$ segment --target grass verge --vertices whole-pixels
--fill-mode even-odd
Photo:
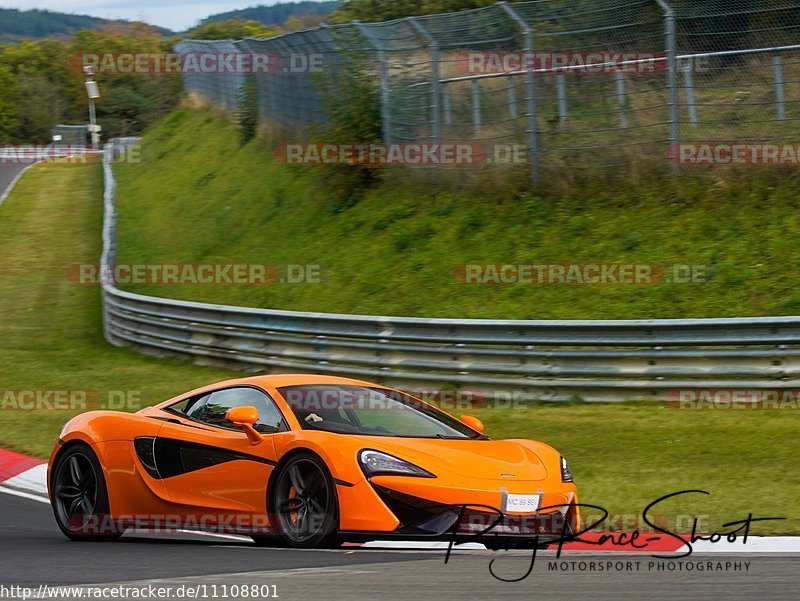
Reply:
[[[99,165],[47,165],[31,170],[0,211],[0,297],[3,301],[0,337],[3,341],[4,359],[0,366],[0,386],[4,399],[0,417],[0,446],[46,458],[60,428],[75,411],[19,411],[7,404],[22,391],[94,391],[102,400],[112,391],[131,393],[146,406],[196,386],[230,376],[227,372],[142,356],[134,352],[108,346],[102,338],[98,287],[71,283],[64,274],[67,264],[97,261],[100,250],[101,182]],[[677,411],[652,402],[612,405],[576,403],[474,411],[487,423],[487,433],[496,438],[535,438],[556,446],[571,461],[584,502],[602,505],[612,514],[611,522],[630,525],[646,504],[667,493],[693,488],[710,491],[711,497],[693,497],[685,502],[664,504],[658,514],[698,516],[707,528],[742,518],[752,511],[755,516],[791,516],[800,485],[791,477],[798,416],[793,412]],[[796,521],[767,522],[754,528],[753,534],[800,532],[800,524]]]
[[[67,279],[67,266],[76,263],[97,264],[101,249],[102,199],[101,169],[99,165],[49,165],[35,167],[24,177],[0,209],[0,296],[2,303],[0,322],[0,338],[3,342],[3,360],[0,364],[0,446],[40,457],[48,456],[63,423],[80,411],[81,398],[85,396],[87,405],[108,402],[123,402],[132,409],[154,404],[186,390],[231,375],[226,372],[143,356],[130,350],[110,347],[102,336],[100,294],[97,286],[76,284]],[[71,397],[77,409],[55,410],[27,410],[36,395],[50,392],[49,401],[40,395],[40,405]]]
[[[536,195],[514,193],[498,179],[447,190],[430,184],[422,173],[388,173],[386,182],[346,208],[336,201],[320,167],[279,164],[258,139],[240,148],[238,130],[226,120],[210,112],[182,108],[149,130],[143,140],[143,164],[119,165],[119,261],[132,263],[322,265],[321,283],[258,285],[133,285],[133,291],[193,300],[279,309],[430,317],[568,319],[719,317],[794,314],[800,310],[800,288],[796,283],[800,254],[794,233],[800,226],[800,176],[787,172],[782,180],[776,168],[747,168],[737,173],[698,167],[679,179],[624,181],[610,186],[594,180],[559,191],[554,185]],[[630,285],[507,285],[462,283],[453,271],[463,264],[534,264],[538,265],[641,264],[669,270],[675,266],[696,266],[694,283],[661,283]]]

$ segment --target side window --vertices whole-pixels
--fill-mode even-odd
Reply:
[[[191,398],[184,399],[174,404],[167,407],[167,410],[177,413],[188,415],[191,409],[201,403],[206,397],[195,398]]]
[[[254,429],[261,433],[268,434],[280,431],[283,420],[280,411],[271,399],[262,392],[252,388],[231,388],[214,392],[200,399],[192,405],[188,412],[190,418],[218,427],[236,429],[238,428],[226,419],[226,412],[233,407],[252,406],[258,409],[259,421],[254,425]]]

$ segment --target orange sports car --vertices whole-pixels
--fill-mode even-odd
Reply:
[[[458,419],[406,393],[375,384],[345,378],[311,375],[270,375],[231,380],[198,389],[133,414],[109,411],[88,412],[73,419],[64,427],[50,458],[48,476],[49,493],[58,526],[72,540],[117,538],[128,528],[179,529],[246,534],[260,544],[310,548],[336,545],[344,541],[437,539],[482,542],[491,548],[540,545],[576,532],[579,521],[575,482],[566,460],[549,445],[530,440],[489,440],[479,419],[465,415]]]

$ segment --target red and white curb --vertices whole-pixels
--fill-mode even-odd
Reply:
[[[0,492],[48,504],[46,480],[47,464],[40,460],[13,452],[0,449]],[[740,553],[745,554],[800,553],[800,537],[779,536],[773,537],[750,536],[744,545],[740,539],[733,543],[711,543],[707,541],[698,541],[692,544],[693,553]],[[594,544],[603,533],[589,533],[580,537],[590,542],[565,544],[563,550],[570,553],[575,552],[592,553],[605,552],[626,554],[635,553],[655,554],[662,553],[683,553],[688,549],[674,538],[664,535],[660,540],[651,542],[646,549],[616,546],[609,542]],[[361,544],[349,544],[344,547],[364,549],[415,550],[447,550],[448,542],[390,541],[378,541]],[[179,531],[177,535],[189,535],[245,542],[251,541],[248,537],[210,533]],[[484,545],[477,543],[466,543],[457,546],[457,550],[485,550]],[[130,533],[134,536],[147,536],[151,534],[144,530]],[[614,533],[615,538],[619,538],[619,533]]]
[[[46,482],[47,464],[43,461],[13,452],[0,449],[0,492],[48,503]]]

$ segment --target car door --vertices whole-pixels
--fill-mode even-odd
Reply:
[[[188,513],[200,509],[222,512],[237,512],[266,515],[266,484],[278,460],[276,449],[272,435],[287,429],[282,414],[271,398],[263,391],[254,387],[229,387],[184,401],[169,410],[177,419],[165,422],[154,444],[155,461],[170,500],[175,504],[185,505]],[[254,428],[263,435],[263,441],[254,446],[240,428],[228,422],[225,416],[230,407],[253,406],[258,409],[259,419]]]

